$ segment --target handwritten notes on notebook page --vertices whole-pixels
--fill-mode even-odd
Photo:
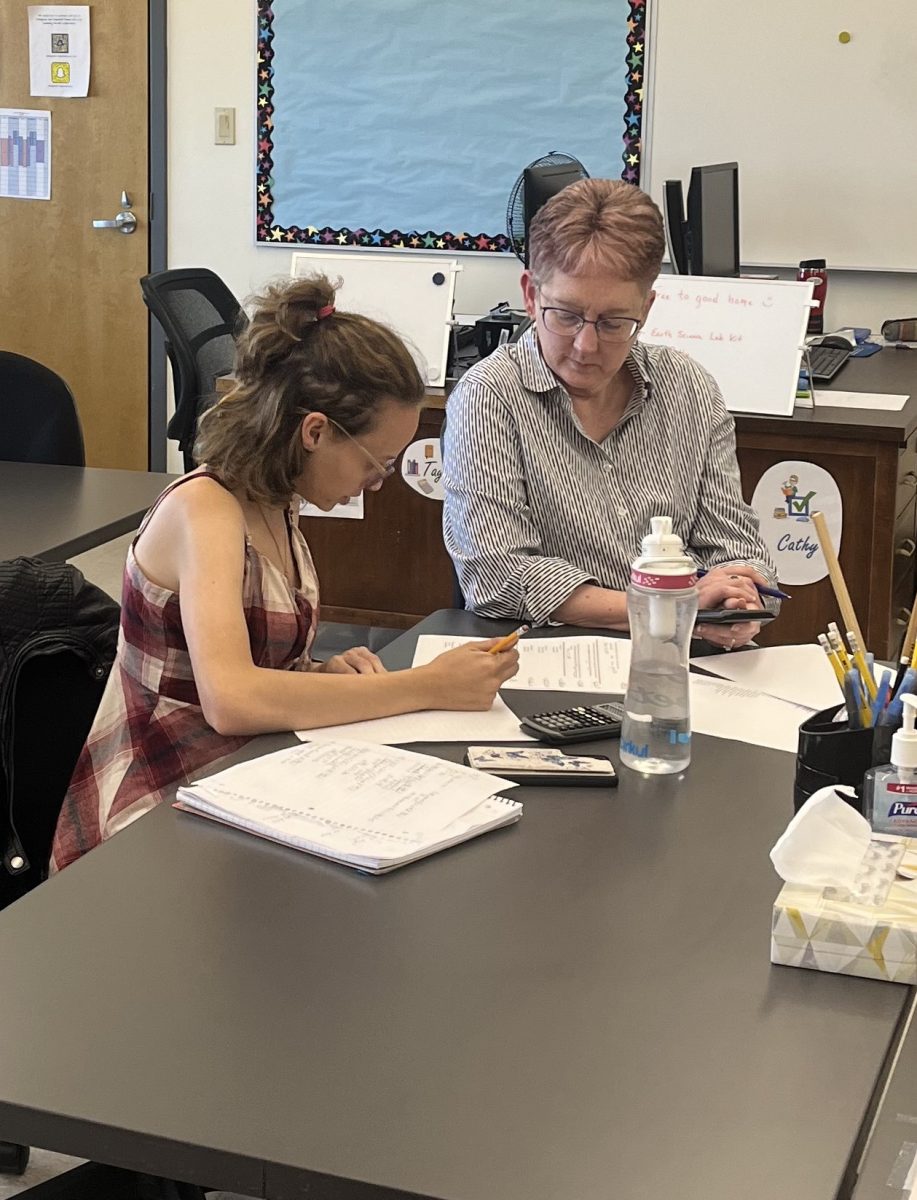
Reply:
[[[178,790],[177,807],[282,844],[374,874],[382,873],[519,819],[523,806],[498,794],[517,785],[454,763],[400,749],[349,742],[327,742],[301,745],[236,765]]]
[[[625,692],[630,665],[631,643],[627,639],[589,635],[565,637],[523,637],[518,644],[520,663],[518,674],[502,686],[507,689],[609,693],[616,694]],[[464,636],[420,635],[418,639],[413,662],[415,667],[427,664],[439,655],[458,646],[482,639]]]

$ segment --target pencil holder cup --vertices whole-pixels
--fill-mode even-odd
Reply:
[[[798,811],[807,798],[820,788],[835,785],[847,785],[856,791],[856,798],[847,801],[862,813],[861,790],[864,774],[870,767],[889,762],[893,729],[890,725],[850,730],[846,721],[834,722],[833,718],[844,707],[840,705],[814,714],[800,726],[794,786],[794,811]]]

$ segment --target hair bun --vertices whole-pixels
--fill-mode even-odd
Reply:
[[[287,281],[277,287],[276,325],[293,341],[301,341],[314,325],[333,312],[336,291],[342,281],[333,282],[325,275],[318,273]]]

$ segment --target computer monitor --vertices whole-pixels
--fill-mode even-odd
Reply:
[[[732,162],[692,168],[687,207],[688,251],[691,273],[697,275],[736,277],[739,273],[738,163]]]
[[[525,267],[529,265],[528,253],[529,231],[531,222],[538,210],[553,196],[570,184],[578,181],[584,177],[582,167],[577,163],[562,163],[564,164],[526,167],[524,171],[523,194],[525,241]]]
[[[664,185],[664,218],[667,246],[673,272],[680,274],[687,274],[691,271],[687,250],[685,213],[682,184],[680,180],[667,180]]]

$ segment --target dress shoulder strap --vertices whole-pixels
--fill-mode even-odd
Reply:
[[[177,488],[190,480],[204,477],[212,479],[221,486],[225,486],[215,472],[205,469],[185,474],[167,486],[154,502],[145,515],[132,542],[132,547],[136,547],[137,542],[151,518],[163,500]]]

